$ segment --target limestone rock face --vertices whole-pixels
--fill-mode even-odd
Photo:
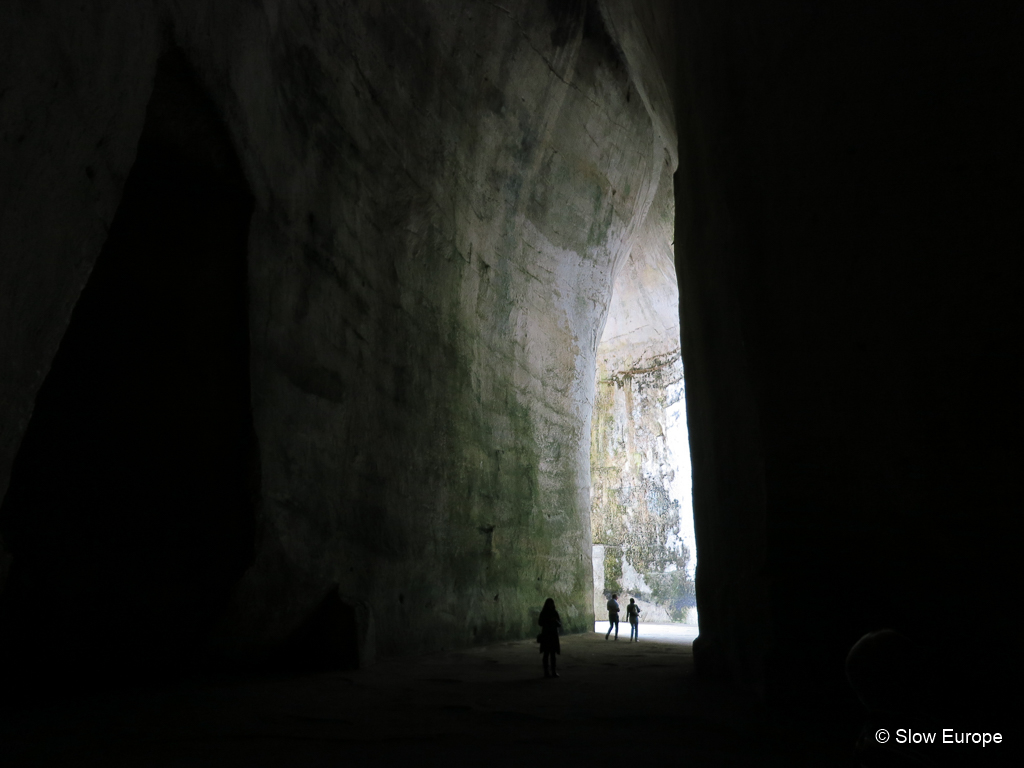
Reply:
[[[950,604],[970,629],[957,650],[992,694],[964,700],[1000,702],[1022,686],[1015,613],[1020,537],[1019,343],[1020,11],[1011,3],[843,5],[729,0],[469,3],[411,0],[353,3],[265,0],[9,0],[0,5],[0,492],[19,497],[0,509],[0,660],[50,641],[55,660],[149,642],[135,599],[193,649],[213,635],[222,654],[257,659],[291,641],[322,650],[323,637],[295,637],[301,627],[350,627],[384,654],[532,633],[531,611],[552,595],[569,629],[588,628],[592,599],[588,453],[598,351],[615,278],[626,275],[673,170],[688,423],[692,453],[701,630],[695,664],[760,690],[847,691],[841,670],[849,646],[866,632],[888,626],[917,643],[945,636]],[[173,514],[179,476],[158,461],[150,491],[171,488],[156,518],[128,492],[81,512],[33,506],[41,487],[74,496],[58,476],[25,481],[19,448],[37,441],[45,380],[73,348],[87,369],[99,356],[70,343],[85,285],[98,274],[126,214],[167,190],[153,174],[139,198],[131,193],[148,150],[193,134],[222,137],[160,166],[170,177],[186,170],[196,195],[169,195],[177,204],[220,203],[206,181],[236,176],[235,225],[209,259],[173,254],[190,218],[120,262],[147,277],[173,311],[224,310],[208,329],[197,321],[165,347],[148,334],[161,315],[143,300],[111,327],[130,339],[104,400],[122,428],[133,423],[116,391],[141,361],[165,394],[152,398],[163,426],[134,433],[149,448],[169,449],[184,473],[218,459],[206,435],[237,435],[259,455],[250,468],[237,451],[231,494],[258,476],[258,489],[239,518],[211,523],[189,503]],[[252,416],[228,429],[167,416],[183,403],[168,383],[189,379],[188,398]],[[185,116],[153,86],[169,55],[183,60],[201,98]],[[42,444],[69,448],[116,478],[118,465],[91,444],[69,441],[58,418]],[[209,300],[220,255],[243,251],[227,305]],[[136,590],[129,564],[138,571],[213,574],[182,589],[167,574]],[[102,598],[92,629],[115,617],[123,631],[102,634],[65,619]],[[232,366],[215,353],[220,331],[248,312],[232,346]],[[57,618],[43,639],[26,606]],[[333,663],[361,663],[373,655],[363,646]],[[623,328],[655,328],[640,315],[625,318]],[[310,622],[328,595],[337,599],[323,620]],[[247,387],[218,378],[243,371]],[[179,279],[192,258],[198,279]],[[243,287],[245,310],[228,311]]]
[[[660,605],[656,611],[652,602],[645,618],[682,619],[693,600],[693,584],[685,578],[691,554],[680,539],[681,507],[672,487],[678,461],[689,461],[686,456],[673,456],[668,441],[668,408],[683,398],[683,372],[679,346],[678,288],[673,261],[674,208],[668,171],[629,260],[616,278],[608,317],[598,349],[597,383],[591,435],[591,524],[594,543],[604,547],[602,578],[597,591],[653,599]]]
[[[616,276],[609,310],[598,348],[599,365],[607,371],[621,371],[631,367],[643,367],[644,363],[678,353],[680,346],[679,291],[674,262],[674,233],[675,211],[671,169],[665,166],[657,196],[629,258]]]
[[[615,275],[634,247],[648,212],[674,168],[665,129],[652,122],[649,106],[666,92],[648,74],[642,97],[596,3],[280,3],[257,3],[33,3],[4,4],[3,40],[0,266],[0,357],[8,367],[0,384],[0,488],[6,487],[12,461],[29,424],[34,400],[105,238],[133,163],[161,55],[179,49],[224,127],[254,202],[247,247],[252,417],[261,465],[254,555],[217,624],[215,646],[234,658],[259,657],[292,633],[329,592],[352,596],[368,606],[379,651],[392,653],[529,634],[543,598],[554,596],[568,630],[583,630],[592,622],[588,458],[597,346]],[[15,584],[20,562],[45,555],[57,563],[54,585],[72,578],[59,567],[62,546],[43,536],[5,536],[20,523],[0,517]]]

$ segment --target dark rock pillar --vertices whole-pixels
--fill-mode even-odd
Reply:
[[[1019,288],[1013,277],[1020,247],[1020,14],[1008,3],[950,6],[687,2],[680,18],[680,167],[677,176],[677,246],[700,570],[697,577],[702,639],[696,650],[698,665],[727,668],[739,679],[777,691],[843,690],[842,657],[862,633],[887,625],[922,643],[942,642],[953,625],[959,628],[957,650],[979,686],[996,687],[1018,676],[1013,647],[1020,524],[1019,357]]]

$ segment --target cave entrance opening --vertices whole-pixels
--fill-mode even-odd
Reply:
[[[594,609],[599,628],[607,629],[606,601],[613,594],[618,594],[623,620],[630,597],[641,606],[641,622],[674,623],[697,627],[694,581],[696,559],[691,492],[691,478],[680,340],[678,291],[672,241],[674,212],[670,201],[655,209],[653,231],[641,238],[615,280],[609,314],[597,351],[597,375],[591,433],[591,528],[593,545]]]
[[[39,395],[14,465],[0,521],[14,558],[4,606],[5,652],[24,658],[42,657],[49,668],[102,670],[102,675],[166,668],[198,652],[234,584],[252,560],[258,466],[250,396],[247,272],[248,227],[254,205],[228,137],[179,52],[161,58],[136,157],[105,244],[76,306]]]

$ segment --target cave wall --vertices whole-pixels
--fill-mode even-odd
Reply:
[[[1020,89],[1022,14],[1004,2],[968,5],[753,3],[700,1],[679,4],[677,238],[696,532],[701,635],[694,649],[698,666],[770,692],[840,691],[844,653],[861,633],[887,625],[939,650],[955,624],[957,665],[941,676],[949,686],[962,674],[978,687],[967,706],[999,701],[983,693],[1020,679],[1013,605],[1021,581],[1013,566],[1020,540],[1019,302],[1015,251],[1020,249],[1021,122],[1014,106]]]
[[[0,386],[0,488],[5,489],[38,392],[112,222],[133,165],[160,56],[179,49],[223,124],[253,199],[248,249],[251,403],[261,474],[252,559],[213,635],[216,652],[238,660],[263,658],[336,593],[352,615],[372,617],[378,651],[389,654],[528,634],[544,597],[555,596],[568,630],[584,630],[592,622],[588,450],[595,352],[615,273],[628,254],[673,157],[595,3],[277,3],[255,3],[9,3],[4,4],[0,216],[0,354],[6,367]],[[17,541],[6,541],[13,582],[20,567]]]
[[[372,609],[381,650],[398,652],[528,633],[530,611],[552,593],[571,629],[590,622],[587,451],[596,344],[614,277],[638,236],[665,167],[675,169],[676,240],[698,548],[699,666],[761,689],[838,686],[842,656],[859,633],[888,624],[926,643],[944,632],[951,612],[972,629],[959,646],[969,674],[981,680],[1011,659],[1020,503],[1014,254],[1019,236],[1020,122],[1011,108],[1020,79],[1021,14],[1008,3],[933,7],[740,2],[452,3],[152,2],[7,2],[0,7],[0,486],[4,491],[36,398],[113,220],[135,160],[160,55],[179,46],[222,121],[254,201],[248,244],[251,403],[262,472],[253,559],[216,637],[222,653],[258,657],[337,591],[354,617]],[[0,546],[0,578],[18,571],[17,546]],[[1019,664],[998,678],[1019,680]]]
[[[228,138],[178,50],[160,58],[137,154],[107,237],[35,401],[32,416],[14,461],[2,509],[3,536],[18,558],[0,610],[0,655],[20,657],[37,653],[64,666],[105,670],[112,667],[137,670],[193,644],[210,629],[239,577],[253,561],[254,503],[260,481],[251,414],[247,285],[248,233],[253,204]]]

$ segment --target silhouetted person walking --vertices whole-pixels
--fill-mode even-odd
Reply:
[[[611,634],[613,628],[615,631],[615,640],[617,640],[619,619],[619,613],[620,609],[618,603],[616,602],[617,594],[613,594],[611,599],[608,600],[607,604],[607,608],[609,615],[609,621],[610,625],[606,638],[606,641]]]
[[[561,626],[560,618],[552,598],[548,598],[545,602],[540,614],[538,622],[542,629],[538,639],[540,646],[540,651],[543,655],[542,659],[545,678],[552,677],[559,677],[556,666],[556,658],[560,651],[559,630]]]
[[[627,619],[630,625],[630,641],[638,641],[638,625],[640,610],[637,604],[635,603],[634,598],[630,598],[629,604],[626,611],[627,615]]]

